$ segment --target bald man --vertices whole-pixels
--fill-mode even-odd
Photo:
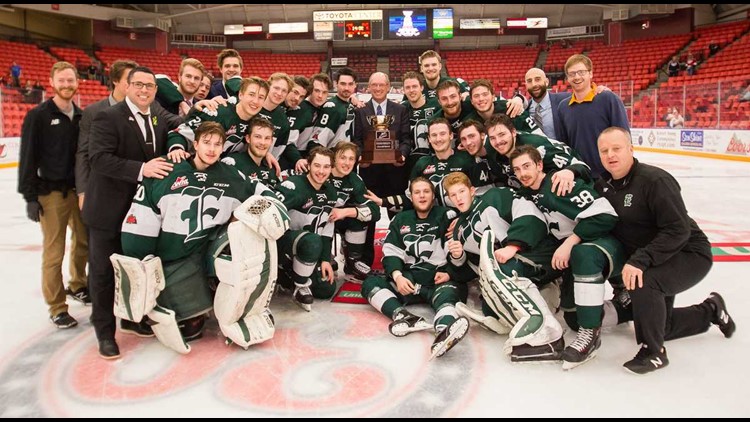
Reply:
[[[372,164],[368,166],[360,165],[359,173],[367,188],[383,199],[387,196],[403,194],[408,184],[408,173],[405,165],[406,159],[413,148],[413,136],[410,127],[409,113],[406,107],[396,102],[387,99],[387,95],[390,91],[391,87],[388,75],[382,72],[376,72],[370,76],[368,87],[372,97],[362,108],[355,109],[354,133],[352,139],[359,147],[360,151],[364,151],[364,141],[367,134],[372,128],[368,120],[369,116],[381,114],[393,116],[393,120],[389,127],[398,143],[400,159],[396,164]],[[373,241],[376,221],[371,221],[369,226],[362,261],[371,267],[374,256]]]
[[[535,121],[548,138],[558,139],[556,131],[559,126],[557,112],[557,107],[561,100],[569,101],[572,93],[566,92],[558,93],[548,92],[549,81],[544,71],[538,68],[530,68],[525,75],[525,82],[526,88],[531,96],[533,101],[529,101],[528,109],[530,116],[534,117]]]

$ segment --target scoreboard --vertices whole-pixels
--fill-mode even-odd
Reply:
[[[313,23],[314,41],[376,40],[391,39],[402,39],[453,38],[453,8],[432,9],[418,8],[403,8],[401,9],[371,10],[329,10],[313,12]]]
[[[317,11],[313,12],[313,18],[314,40],[331,40],[335,41],[356,40],[383,40],[383,10],[362,10],[334,11],[330,11]]]

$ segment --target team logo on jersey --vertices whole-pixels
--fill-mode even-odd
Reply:
[[[432,118],[434,109],[433,108],[429,108],[429,109],[424,110],[424,114],[426,119]]]
[[[172,185],[170,189],[170,190],[174,190],[187,186],[189,183],[186,176],[179,176]]]
[[[127,224],[138,224],[136,216],[134,214],[130,214],[126,217],[125,222]]]
[[[188,222],[188,233],[185,239],[184,244],[207,236],[207,229],[215,227],[216,223],[214,220],[220,212],[219,206],[221,198],[223,197],[224,191],[216,188],[202,188],[189,186],[182,191],[183,197],[191,197],[189,205],[181,214],[179,217]]]
[[[236,125],[232,125],[225,133],[226,136],[236,135],[237,131],[237,127]]]
[[[195,172],[194,174],[198,181],[203,182],[205,182],[207,179],[207,174],[205,173],[199,172]]]
[[[234,158],[230,157],[226,157],[220,161],[222,161],[223,163],[233,166],[237,165],[236,164],[236,162]]]
[[[305,204],[302,207],[303,210],[306,210],[312,207],[313,206],[313,202],[312,198],[309,198]]]
[[[632,203],[633,195],[631,194],[626,194],[624,198],[624,207],[631,207]]]
[[[431,164],[432,165],[428,165],[423,172],[424,175],[428,175],[433,174],[436,172],[436,168],[435,165]]]
[[[400,228],[400,234],[403,234],[410,233],[411,230],[412,229],[408,226],[405,225]]]
[[[336,104],[333,102],[330,101],[323,104],[322,108],[332,108],[336,107]]]
[[[430,223],[417,223],[416,226],[417,231],[421,232],[424,231],[430,227]]]
[[[295,190],[296,187],[294,183],[290,180],[284,180],[286,181],[282,182],[280,186],[290,190]]]

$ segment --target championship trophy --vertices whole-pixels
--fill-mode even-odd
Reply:
[[[395,119],[393,115],[374,115],[366,117],[371,128],[366,131],[364,142],[364,149],[362,155],[362,163],[369,164],[391,164],[399,162],[401,158],[401,154],[398,148],[398,140],[395,139],[394,131],[389,129]]]

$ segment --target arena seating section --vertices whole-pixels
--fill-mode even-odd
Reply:
[[[470,82],[478,77],[491,80],[497,93],[509,98],[517,91],[525,92],[523,76],[530,67],[541,66],[550,76],[553,91],[563,91],[568,89],[563,73],[564,62],[574,53],[585,53],[594,62],[594,83],[606,85],[621,97],[632,114],[632,127],[667,126],[663,118],[669,107],[678,107],[686,118],[685,126],[699,128],[750,129],[750,101],[739,101],[750,80],[750,20],[699,27],[689,34],[626,41],[619,45],[606,45],[600,39],[571,41],[564,49],[558,42],[547,46],[503,46],[494,50],[462,51],[443,51],[444,66],[450,76],[463,78]],[[183,57],[197,57],[217,78],[221,75],[216,62],[217,49],[174,49],[168,54],[133,49],[104,47],[92,56],[76,47],[50,47],[48,52],[34,44],[0,41],[0,67],[9,79],[9,68],[14,60],[22,67],[21,83],[38,80],[46,87],[44,99],[53,94],[48,82],[50,68],[55,61],[63,60],[88,66],[94,58],[103,62],[106,68],[116,59],[131,59],[175,80]],[[280,54],[263,51],[240,51],[244,64],[243,76],[256,76],[267,78],[276,71],[309,76],[320,71],[326,54]],[[19,136],[24,115],[36,104],[27,104],[18,89],[2,87],[2,120],[3,136]],[[405,71],[419,71],[418,58],[421,51],[399,51],[388,56],[389,72],[392,82],[400,82]],[[334,57],[348,57],[348,63],[364,82],[377,68],[378,58],[376,54],[350,53],[335,53]],[[99,81],[81,79],[77,103],[84,107],[107,96],[109,91]],[[690,76],[681,71],[677,76],[666,79],[665,66],[672,56],[678,55],[683,63],[690,52],[700,61],[695,75]],[[708,45],[715,41],[721,49],[710,58]]]

